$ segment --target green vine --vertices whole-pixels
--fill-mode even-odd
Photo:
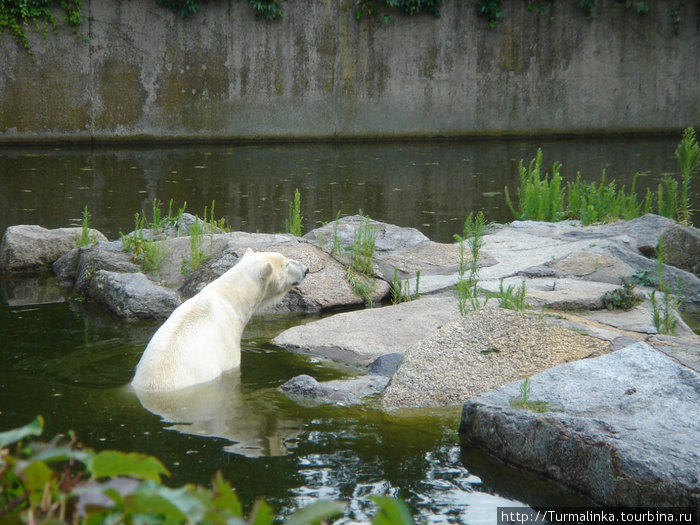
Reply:
[[[56,34],[58,25],[56,18],[53,13],[53,9],[60,9],[63,13],[62,17],[63,21],[72,27],[74,33],[78,33],[77,27],[83,22],[81,11],[84,6],[83,1],[76,0],[0,0],[0,36],[4,31],[9,31],[15,41],[26,49],[32,54],[31,46],[27,37],[25,30],[31,22],[46,38],[50,27]]]
[[[255,10],[257,15],[269,20],[273,20],[282,17],[282,11],[281,4],[282,0],[249,0],[251,7]],[[196,14],[199,8],[198,0],[156,0],[159,5],[163,5],[184,18],[186,18]]]
[[[78,27],[83,21],[82,10],[84,5],[82,0],[0,0],[0,35],[7,30],[17,42],[33,54],[25,30],[31,23],[46,37],[50,28],[56,33],[58,25],[54,12],[59,10],[63,13],[61,17],[63,21],[72,27],[74,33],[78,34]],[[440,13],[440,7],[444,0],[355,0],[354,17],[359,20],[365,16],[374,16],[386,8],[397,9],[410,16],[420,13],[427,13],[437,17]],[[503,0],[476,0],[476,8],[479,15],[486,19],[488,28],[496,28],[503,17]],[[282,0],[247,0],[257,15],[269,21],[283,17]],[[157,4],[165,7],[185,18],[195,15],[199,9],[199,0],[156,0]],[[634,9],[639,16],[649,13],[650,5],[649,0],[616,0],[629,9]],[[678,0],[678,4],[670,8],[670,15],[675,34],[678,34],[681,21],[681,10],[686,0]],[[595,15],[595,0],[575,0],[578,7],[587,19],[593,19]],[[547,4],[551,2],[551,10],[556,6],[556,0],[542,0],[536,8],[538,13],[543,14],[550,10]],[[533,11],[535,7],[531,0],[526,0],[527,11]],[[391,16],[386,13],[382,15],[385,22],[391,22]],[[234,0],[229,0],[230,6]]]
[[[477,10],[480,15],[487,19],[487,28],[495,28],[503,17],[502,0],[477,0]],[[643,0],[636,1],[630,0],[617,0],[618,3],[622,3],[627,8],[633,8],[639,16],[644,15],[648,13],[650,8],[649,3]],[[596,0],[575,0],[577,6],[583,15],[589,20],[594,19],[595,15],[594,9]],[[677,34],[680,21],[679,11],[685,0],[679,0],[678,6],[671,9],[671,18],[674,25],[674,29]],[[551,2],[551,9],[544,3],[537,6],[536,11],[541,14],[545,14],[556,7],[556,0]],[[531,11],[535,10],[533,3],[528,1],[526,5],[526,10]]]
[[[364,15],[373,16],[377,13],[381,6],[391,8],[398,8],[406,14],[411,16],[423,12],[439,17],[440,13],[440,5],[443,0],[356,0],[356,8],[354,12],[355,19],[360,20]],[[392,17],[388,14],[384,14],[383,17],[385,22],[389,23]]]

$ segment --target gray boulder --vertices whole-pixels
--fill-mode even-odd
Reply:
[[[396,272],[396,277],[407,285],[407,294],[435,292],[453,286],[457,279],[457,274],[460,261],[460,251],[457,244],[447,244],[430,241],[425,235],[413,228],[398,226],[368,219],[359,215],[345,217],[307,233],[304,238],[318,246],[327,253],[331,253],[346,265],[350,263],[350,257],[355,237],[361,229],[371,228],[376,235],[375,250],[373,255],[374,269],[378,276],[388,282],[392,281]],[[482,252],[478,263],[481,268],[497,263],[486,252]],[[471,259],[468,250],[465,256],[467,262]],[[421,274],[417,283],[417,274]]]
[[[297,403],[307,406],[313,406],[324,404],[352,405],[361,403],[364,398],[379,394],[389,381],[389,377],[377,375],[364,375],[351,379],[320,382],[308,375],[301,375],[293,378],[281,385],[278,390]]]
[[[700,506],[700,449],[696,438],[700,433],[700,374],[680,365],[643,343],[638,343],[625,349],[595,358],[560,365],[530,378],[529,401],[545,401],[551,410],[541,413],[511,407],[511,399],[521,399],[521,382],[512,383],[469,400],[464,406],[459,433],[503,460],[552,479],[565,486],[588,496],[600,505],[634,507],[690,507],[696,514]]]
[[[433,333],[445,323],[459,317],[456,301],[453,296],[436,296],[391,306],[341,313],[315,321],[293,327],[281,333],[274,339],[274,343],[292,350],[319,355],[354,365],[367,366],[381,355],[395,353],[403,353],[417,342]]]
[[[694,274],[700,277],[700,232],[698,229],[676,224],[667,230],[663,235],[665,254],[665,262],[670,265]]]
[[[180,303],[180,299],[174,291],[157,285],[150,280],[142,273],[122,273],[103,270],[98,270],[90,280],[87,295],[92,299],[105,307],[116,316],[127,321],[140,320],[161,320],[167,318],[170,314]]]
[[[75,287],[81,293],[86,293],[92,279],[98,270],[104,270],[112,272],[132,273],[140,272],[140,268],[133,260],[131,254],[123,252],[120,241],[104,242],[95,244],[80,248],[74,275]],[[67,270],[61,274],[67,276],[71,272]],[[63,261],[57,263],[57,267],[60,267]]]
[[[304,235],[305,239],[316,244],[322,249],[330,254],[336,244],[340,245],[341,254],[351,251],[356,236],[358,232],[368,227],[376,234],[375,245],[375,251],[376,255],[389,252],[404,251],[410,248],[429,241],[427,237],[416,229],[403,227],[381,222],[358,215],[341,218],[319,228],[313,230]]]
[[[381,396],[381,405],[387,408],[420,407],[433,407],[462,404],[471,397],[517,379],[521,379],[558,364],[607,352],[609,344],[529,314],[488,306],[447,323],[436,332],[416,344],[405,353],[389,385]]]
[[[674,227],[677,223],[671,219],[661,216],[653,214],[646,214],[644,216],[627,221],[620,221],[607,227],[610,230],[629,235],[633,238],[632,248],[637,250],[644,255],[648,257],[655,257],[659,239],[670,229]]]
[[[149,273],[149,278],[167,287],[176,288],[183,286],[191,272],[187,268],[191,268],[193,257],[193,249],[206,260],[222,252],[228,246],[228,236],[224,234],[217,234],[211,235],[206,234],[195,238],[193,247],[193,238],[188,236],[165,239],[159,242],[164,255],[162,260],[157,269]]]
[[[208,260],[197,270],[188,276],[183,284],[178,290],[183,299],[189,299],[198,293],[208,284],[222,275],[236,264],[240,260],[241,256],[237,253],[233,251],[225,251]]]
[[[309,243],[304,242],[291,246],[272,246],[269,250],[281,253],[287,257],[298,261],[306,265],[309,269],[309,273],[301,284],[290,291],[285,297],[282,302],[274,307],[274,311],[305,311],[312,312],[341,307],[354,306],[360,306],[365,303],[365,299],[355,294],[347,279],[347,269],[335,259]],[[365,278],[372,289],[370,296],[373,303],[380,303],[389,294],[389,285],[385,281],[375,278]]]
[[[15,225],[7,228],[0,243],[0,272],[19,271],[49,270],[54,262],[77,246],[77,241],[81,234],[82,229],[78,227],[72,228],[47,229],[37,225]],[[90,230],[90,236],[96,240],[106,241],[106,237],[97,230]]]

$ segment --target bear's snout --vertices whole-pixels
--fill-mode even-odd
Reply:
[[[309,272],[308,267],[301,263],[295,260],[289,259],[289,272],[293,279],[293,285],[295,286],[300,284],[304,279]]]

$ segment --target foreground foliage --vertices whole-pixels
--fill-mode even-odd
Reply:
[[[46,444],[27,439],[41,436],[44,421],[40,416],[26,426],[0,433],[0,523],[36,523],[53,524],[70,523],[95,524],[120,523],[185,523],[270,525],[277,521],[271,508],[263,500],[259,500],[246,518],[240,501],[230,484],[217,472],[210,488],[189,484],[173,489],[162,484],[162,477],[170,474],[158,459],[143,454],[112,451],[95,452],[78,445],[74,435],[66,443],[57,438]],[[346,504],[333,501],[318,501],[295,512],[283,522],[289,525],[321,523],[344,512]],[[413,521],[404,503],[388,497],[372,497],[379,509],[372,523],[376,525],[411,525]]]

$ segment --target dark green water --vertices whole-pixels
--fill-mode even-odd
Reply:
[[[202,421],[189,426],[164,423],[126,387],[141,353],[157,325],[149,323],[124,324],[52,284],[51,278],[31,276],[20,279],[0,278],[0,431],[21,425],[41,413],[46,419],[46,437],[73,429],[87,446],[146,452],[158,456],[172,473],[171,483],[208,482],[216,470],[222,470],[248,505],[263,496],[281,513],[320,497],[341,499],[351,502],[346,522],[363,522],[372,513],[369,494],[399,495],[432,523],[494,523],[498,505],[574,505],[582,502],[547,483],[500,464],[481,451],[458,443],[459,409],[390,415],[371,406],[302,408],[275,392],[277,385],[303,372],[322,380],[342,377],[350,371],[331,363],[296,355],[268,343],[283,328],[313,319],[307,316],[257,318],[244,334],[242,373],[228,378],[204,406],[196,406]],[[360,209],[377,219],[418,228],[436,241],[450,241],[469,212],[483,209],[490,220],[510,221],[502,193],[504,185],[516,186],[518,160],[531,158],[542,144],[548,167],[555,159],[564,163],[563,174],[570,179],[579,169],[588,180],[598,180],[603,168],[622,185],[635,172],[643,172],[642,184],[654,187],[662,173],[674,172],[676,138],[638,141],[585,141],[552,143],[500,142],[258,146],[242,147],[210,146],[139,149],[0,149],[0,232],[11,224],[34,223],[53,228],[77,223],[86,204],[93,215],[93,225],[112,238],[133,228],[133,212],[149,208],[153,198],[187,205],[189,211],[200,212],[215,199],[217,214],[236,230],[269,232],[282,231],[289,201],[297,187],[301,190],[305,231],[334,217],[339,210],[348,215]]]

